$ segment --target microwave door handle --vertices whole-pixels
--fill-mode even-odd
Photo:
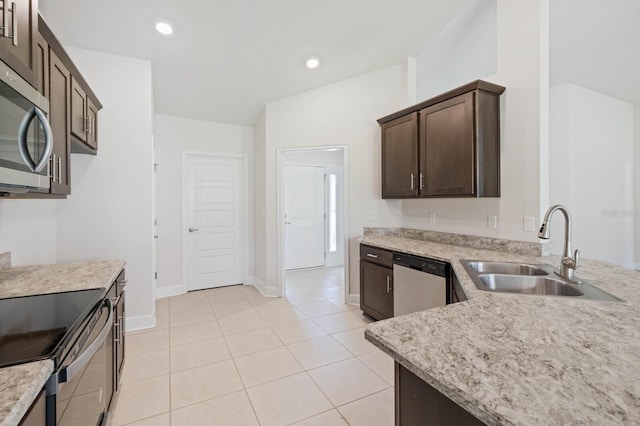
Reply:
[[[40,158],[38,163],[35,167],[35,172],[40,172],[47,164],[53,148],[53,137],[51,128],[46,116],[38,107],[34,107],[35,115],[40,122],[44,130],[45,138],[45,146],[43,154]]]
[[[78,356],[71,364],[64,368],[59,372],[58,383],[64,383],[70,381],[73,377],[85,367],[105,341],[113,325],[113,306],[110,300],[108,298],[103,301],[102,305],[106,304],[109,310],[109,314],[105,325],[98,335],[85,351]]]
[[[28,130],[31,122],[36,115],[35,111],[35,107],[28,111],[25,115],[22,120],[19,129],[18,138],[18,142],[19,150],[24,162],[31,170],[35,172],[36,165],[28,150],[27,137]]]
[[[42,111],[38,107],[33,107],[23,118],[19,130],[18,139],[19,151],[26,165],[34,172],[40,172],[47,164],[52,151],[52,146],[53,142],[52,133],[48,120]],[[45,135],[45,146],[44,151],[37,164],[36,164],[28,150],[27,135],[29,127],[35,116],[43,127]]]

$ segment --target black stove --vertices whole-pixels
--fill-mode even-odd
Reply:
[[[0,368],[7,366],[48,358],[54,360],[56,367],[65,354],[65,350],[76,336],[78,330],[85,320],[102,300],[105,294],[104,288],[77,291],[0,299]]]

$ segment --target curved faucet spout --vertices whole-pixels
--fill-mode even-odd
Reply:
[[[578,266],[579,260],[579,251],[572,252],[572,224],[570,212],[564,205],[554,205],[547,210],[538,234],[538,238],[546,239],[550,239],[550,220],[553,214],[557,211],[561,211],[565,219],[565,231],[564,246],[561,263],[560,271],[560,275],[565,278],[572,281],[574,280],[574,274],[575,270]]]

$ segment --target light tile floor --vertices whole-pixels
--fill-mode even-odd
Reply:
[[[148,426],[305,425],[350,425],[385,426],[394,424],[393,389],[393,362],[389,357],[364,339],[364,327],[369,321],[362,316],[357,306],[341,304],[342,268],[291,271],[287,273],[286,298],[265,298],[251,286],[234,286],[200,291],[157,301],[157,326],[153,329],[128,334],[126,361],[122,387],[112,418],[112,425]]]

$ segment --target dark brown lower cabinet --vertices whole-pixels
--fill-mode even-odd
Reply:
[[[20,422],[19,426],[46,426],[46,404],[45,389],[42,389],[38,396],[32,404],[25,415]]]
[[[379,320],[393,317],[393,298],[392,285],[393,269],[383,266],[361,260],[360,265],[360,271],[361,287],[360,291],[361,297],[361,311],[375,319]]]
[[[425,382],[400,364],[395,362],[395,426],[468,426],[485,425],[479,420],[450,399]]]

